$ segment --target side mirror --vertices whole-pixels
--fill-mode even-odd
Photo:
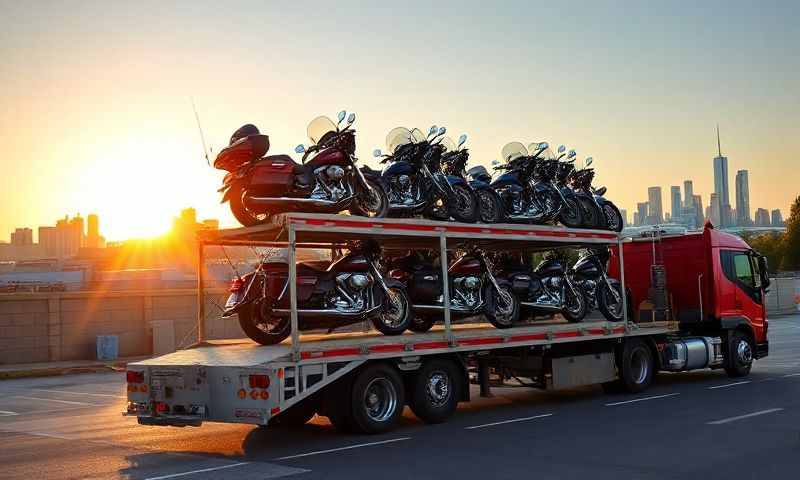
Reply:
[[[560,154],[565,152],[566,150],[565,144],[564,146],[563,144],[558,147],[557,152],[558,153]]]
[[[497,160],[493,160],[492,159],[491,164],[493,167],[500,165],[500,162]]]
[[[591,157],[587,157],[585,161],[585,164],[587,167],[591,165],[593,161],[593,158]]]
[[[431,126],[429,130],[428,137],[435,135],[437,131],[437,128],[434,124],[433,126]]]
[[[375,149],[373,152],[373,156],[376,158],[378,158],[382,156],[382,152],[381,149]]]
[[[467,135],[466,134],[462,134],[459,138],[458,145],[458,147],[460,147],[465,143],[467,139]]]
[[[444,135],[446,132],[446,128],[444,127],[440,127],[438,130],[438,135]]]
[[[347,118],[347,122],[348,126],[352,125],[355,122],[356,116],[354,113],[350,113],[348,117]]]
[[[575,150],[570,150],[567,155],[567,158],[570,159],[574,158],[576,155],[576,154]]]
[[[338,124],[341,124],[344,120],[346,116],[346,111],[343,110],[338,113]]]
[[[550,149],[550,144],[546,142],[543,142],[539,144],[539,149],[542,150],[547,150],[549,147]]]
[[[305,152],[306,150],[304,146],[305,145],[300,144],[296,146],[294,150],[296,153],[301,154]]]

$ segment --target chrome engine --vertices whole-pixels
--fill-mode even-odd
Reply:
[[[552,305],[556,306],[561,304],[561,296],[563,279],[560,277],[555,276],[551,277],[546,277],[541,279],[541,284],[542,288],[538,291],[539,295],[536,300],[536,304],[547,305]]]
[[[351,195],[350,189],[344,180],[345,176],[345,171],[342,167],[335,165],[318,167],[314,172],[317,181],[315,188],[311,195],[311,198],[328,200],[332,202],[337,202]]]
[[[482,301],[482,296],[481,292],[482,282],[480,278],[473,276],[455,278],[453,282],[454,287],[451,302],[452,307],[464,309],[475,309]]]
[[[415,203],[415,196],[413,190],[413,183],[408,175],[403,174],[393,177],[390,182],[389,197],[390,203],[408,205]]]
[[[326,307],[332,309],[345,313],[348,313],[361,311],[369,307],[371,298],[371,287],[374,282],[373,276],[369,274],[353,273],[342,273],[336,277],[336,289],[326,297]]]

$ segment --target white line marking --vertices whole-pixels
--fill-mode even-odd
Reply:
[[[19,414],[16,412],[8,411],[4,411],[0,410],[0,416],[14,416]]]
[[[103,397],[117,398],[126,399],[126,396],[109,394],[92,393],[78,392],[67,391],[47,389],[30,389],[34,391],[46,392],[67,394],[78,395],[92,396]]]
[[[786,378],[791,377],[800,376],[800,373],[793,373],[791,374],[787,374],[782,377]]]
[[[252,462],[240,462],[237,463],[215,467],[208,468],[174,474],[167,475],[155,477],[150,477],[145,480],[162,480],[180,477],[199,473],[203,473],[215,471],[246,465]]]
[[[407,440],[411,439],[411,437],[402,437],[399,438],[375,442],[353,445],[325,450],[310,452],[276,458],[272,460],[285,460],[315,455],[335,452],[352,449],[385,444]]]
[[[465,427],[465,429],[477,429],[492,426],[525,421],[531,420],[548,417],[554,415],[551,413],[547,413],[549,414],[544,414],[528,417],[507,420],[501,421],[485,424],[473,426]]]
[[[716,389],[725,388],[729,387],[752,383],[748,379],[748,381],[744,381],[727,384],[708,387],[708,389]]]
[[[774,378],[770,377],[768,378],[767,378],[759,380],[759,382],[764,382],[776,380]]]
[[[38,397],[20,396],[15,396],[15,398],[19,398],[28,400],[43,401],[47,401],[73,405],[96,406],[109,406],[107,405],[90,403],[82,402],[61,400],[55,399]]]
[[[605,406],[614,406],[638,402],[651,400],[669,397],[680,395],[680,393],[672,393],[668,394],[639,398],[630,400],[611,403],[605,404]]]
[[[714,421],[707,422],[708,425],[718,425],[736,421],[739,420],[761,415],[772,413],[784,410],[783,408],[771,408],[773,409],[764,410],[742,415],[723,419]]]

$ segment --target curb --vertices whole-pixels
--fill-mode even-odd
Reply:
[[[0,380],[6,380],[28,378],[58,376],[75,374],[94,373],[102,373],[110,371],[120,372],[125,370],[128,361],[120,361],[118,362],[92,364],[68,367],[53,367],[31,368],[16,370],[12,370],[0,371]]]

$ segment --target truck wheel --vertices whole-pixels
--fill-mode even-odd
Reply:
[[[383,433],[394,427],[402,414],[405,403],[403,382],[398,372],[393,368],[385,364],[378,363],[369,366],[359,373],[354,380],[350,400],[352,426],[356,432],[372,434]]]
[[[346,377],[339,380],[327,391],[324,400],[324,412],[335,429],[342,433],[351,433],[354,429],[352,419],[352,405],[348,400],[352,395],[352,375],[347,375]]]
[[[638,393],[643,391],[652,383],[655,365],[652,352],[646,343],[638,339],[630,339],[623,344],[621,353],[618,358],[618,367],[620,378],[617,385],[624,391],[631,393]]]
[[[430,330],[435,323],[436,320],[434,316],[417,316],[412,319],[409,325],[408,329],[414,332],[419,333],[424,333]]]
[[[725,350],[725,359],[724,368],[729,377],[743,377],[749,374],[752,366],[753,356],[753,350],[752,343],[749,336],[742,332],[733,330],[728,335],[727,347]]]
[[[453,362],[442,359],[434,359],[427,362],[414,374],[411,385],[412,398],[410,399],[409,406],[416,416],[426,423],[431,424],[441,423],[445,421],[455,412],[460,394],[460,388],[458,370]]]

